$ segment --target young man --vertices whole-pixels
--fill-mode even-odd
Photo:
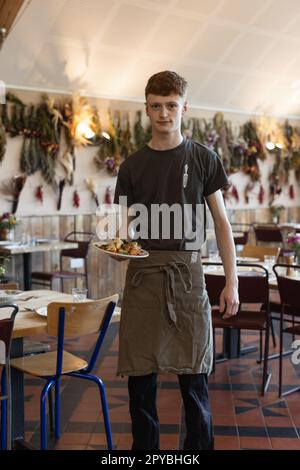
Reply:
[[[130,376],[128,382],[133,441],[132,449],[159,450],[159,422],[156,409],[156,382],[158,373],[177,373],[184,406],[187,434],[183,449],[213,449],[213,438],[211,414],[208,399],[207,375],[211,372],[213,350],[212,341],[211,313],[202,270],[200,249],[205,237],[205,200],[208,205],[214,221],[217,241],[226,276],[226,284],[220,299],[220,310],[226,318],[236,314],[238,307],[238,294],[234,244],[220,189],[228,183],[221,161],[218,156],[204,146],[189,139],[184,139],[181,133],[181,119],[187,110],[186,95],[187,82],[175,72],[165,71],[152,75],[146,87],[146,111],[152,125],[152,137],[149,143],[126,160],[120,167],[115,194],[115,203],[121,203],[121,196],[126,196],[128,208],[138,203],[137,212],[141,211],[141,207],[147,207],[147,217],[137,224],[138,242],[151,253],[148,258],[130,261],[126,279],[121,317],[118,374]],[[159,217],[153,217],[153,212],[157,215],[158,208],[162,209]]]

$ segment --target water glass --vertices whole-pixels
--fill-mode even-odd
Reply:
[[[220,261],[219,256],[219,255],[218,251],[213,250],[209,250],[208,257],[210,262],[216,262]]]
[[[73,303],[74,302],[84,302],[87,298],[87,294],[88,290],[84,288],[72,288]]]
[[[264,264],[266,268],[267,268],[269,272],[270,270],[271,272],[272,268],[276,262],[276,256],[272,255],[265,255],[264,258]]]

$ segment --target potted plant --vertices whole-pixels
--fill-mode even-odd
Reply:
[[[0,240],[8,240],[10,235],[10,233],[15,227],[17,223],[16,217],[10,213],[6,212],[0,218]]]

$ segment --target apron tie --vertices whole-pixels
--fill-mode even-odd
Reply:
[[[184,289],[185,293],[191,293],[192,287],[192,275],[187,263],[181,262],[169,262],[168,264],[162,265],[147,266],[143,268],[136,271],[132,278],[131,283],[134,287],[138,287],[142,281],[145,274],[155,273],[160,272],[164,272],[167,278],[165,294],[166,294],[166,303],[169,315],[171,321],[175,326],[178,331],[182,331],[178,327],[177,322],[177,318],[175,310],[176,305],[175,284],[175,273],[178,273],[180,281]],[[187,283],[183,276],[183,268],[185,268],[187,275]]]

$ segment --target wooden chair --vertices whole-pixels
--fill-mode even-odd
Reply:
[[[278,243],[282,243],[283,240],[282,235],[280,228],[276,225],[270,224],[253,224],[253,227],[256,239],[257,242]]]
[[[61,285],[61,290],[64,291],[63,286],[64,280],[74,280],[77,284],[77,279],[82,278],[85,280],[86,287],[88,290],[88,279],[87,264],[88,252],[91,240],[95,237],[92,232],[86,232],[72,231],[64,239],[65,242],[75,242],[78,244],[78,248],[68,249],[62,250],[60,256],[60,271],[47,272],[33,271],[31,277],[34,284],[50,287],[52,289],[54,280],[59,278]],[[67,270],[63,270],[63,259],[66,257],[70,258],[83,259],[84,261],[84,268],[83,272]]]
[[[231,223],[232,230],[233,234],[234,242],[235,245],[245,245],[248,243],[249,233],[251,226],[250,224],[240,223]],[[241,235],[236,235],[237,232],[241,233]]]
[[[9,318],[0,319],[0,363],[3,367],[1,377],[1,389],[0,393],[1,409],[1,449],[11,449],[11,414],[12,410],[11,401],[10,354],[11,345],[13,329],[15,317],[19,309],[15,304],[1,304],[0,309],[4,308],[13,310]]]
[[[287,269],[291,270],[300,269],[300,265],[277,264],[272,268],[276,276],[277,280],[281,303],[280,330],[279,370],[279,397],[287,395],[300,390],[300,385],[287,390],[282,393],[283,358],[283,334],[293,335],[292,338],[296,335],[300,335],[300,300],[299,296],[300,280],[292,277],[288,277],[286,274]]]
[[[112,438],[104,385],[99,377],[91,373],[96,363],[108,327],[118,299],[118,294],[109,297],[93,301],[71,303],[53,302],[48,305],[47,326],[48,334],[57,338],[57,350],[42,354],[12,359],[11,365],[25,373],[42,378],[46,381],[40,396],[40,422],[41,449],[46,449],[47,445],[46,422],[46,399],[50,390],[55,386],[55,436],[57,440],[60,436],[60,383],[62,375],[85,379],[96,383],[99,388],[108,449],[112,450]],[[92,354],[88,362],[64,350],[64,339],[87,335],[94,333],[98,334]]]
[[[0,290],[17,290],[19,289],[19,285],[16,283],[6,283],[4,284],[0,283]]]
[[[246,257],[252,257],[257,258],[261,261],[264,261],[264,255],[274,256],[277,263],[279,258],[281,249],[278,247],[261,246],[245,245],[240,255]],[[272,294],[271,293],[270,310],[272,312],[277,312],[281,310],[279,306],[275,299],[277,297]],[[277,320],[277,318],[271,315],[271,330],[272,336],[273,346],[276,347],[276,340],[274,327],[273,320]]]
[[[257,258],[261,261],[264,261],[264,257],[265,255],[276,256],[276,262],[278,258],[280,253],[280,247],[257,246],[247,244],[246,244],[240,254],[243,257],[250,257]]]
[[[209,299],[212,306],[212,321],[214,337],[214,345],[215,343],[215,328],[231,328],[241,330],[252,330],[261,332],[265,332],[264,363],[263,368],[263,378],[261,392],[263,396],[267,388],[270,378],[268,370],[269,335],[270,327],[269,294],[268,271],[260,265],[248,264],[243,264],[243,267],[248,267],[255,268],[255,271],[250,271],[240,272],[238,276],[239,280],[239,295],[240,305],[237,315],[226,319],[223,319],[218,307],[221,292],[225,285],[225,275],[221,274],[205,273],[205,281]],[[244,308],[244,304],[258,304],[262,304],[264,308],[249,310]],[[213,265],[221,267],[222,263],[203,263],[203,265]],[[215,367],[215,349],[214,351],[214,369]]]

